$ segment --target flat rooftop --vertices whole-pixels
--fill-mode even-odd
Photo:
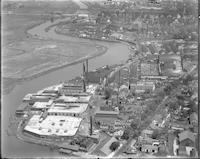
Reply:
[[[40,109],[44,108],[48,108],[53,104],[53,100],[49,100],[48,102],[35,102],[33,106],[31,107],[33,108]]]
[[[49,108],[48,113],[58,112],[61,113],[67,113],[80,114],[86,111],[86,110],[88,106],[88,104],[86,103],[54,103],[50,109]]]
[[[68,103],[88,103],[89,101],[91,96],[76,96],[78,97],[70,96],[62,96],[58,98],[57,101],[62,101]]]
[[[54,135],[59,136],[74,136],[76,133],[79,127],[82,120],[83,119],[75,117],[67,116],[47,116],[41,123],[39,122],[40,118],[40,115],[34,115],[29,121],[27,125],[25,126],[24,130],[26,130],[26,131],[40,135],[46,136],[50,136]]]

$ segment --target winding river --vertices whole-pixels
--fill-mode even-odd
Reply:
[[[13,115],[16,109],[22,101],[22,98],[28,93],[33,93],[41,89],[46,87],[60,82],[69,80],[81,74],[82,70],[82,64],[79,63],[75,65],[69,66],[44,75],[29,81],[26,81],[15,87],[10,93],[3,96],[2,118],[2,153],[4,157],[45,157],[49,156],[51,157],[58,156],[57,152],[50,151],[48,147],[28,143],[18,140],[16,137],[7,135],[6,130],[9,124],[9,117]],[[50,29],[47,33],[44,29],[53,24],[48,21],[35,27],[31,29],[26,32],[37,38],[59,40],[79,42],[93,43],[105,46],[108,48],[107,52],[101,56],[89,60],[89,71],[105,65],[109,65],[123,62],[128,59],[129,52],[129,48],[126,44],[118,43],[112,43],[108,42],[98,41],[83,39],[61,35],[56,34],[55,30],[55,26],[50,28]],[[54,24],[64,20],[70,19],[68,18],[64,19],[55,21]]]

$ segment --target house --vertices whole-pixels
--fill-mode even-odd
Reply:
[[[191,114],[189,120],[190,120],[190,124],[194,126],[197,126],[198,124],[198,117],[197,112],[196,114],[195,112]]]
[[[142,131],[141,135],[144,137],[151,137],[151,136],[153,133],[153,131],[151,130],[146,129]]]
[[[155,90],[155,86],[154,82],[146,81],[141,81],[139,82],[135,83],[137,84],[132,84],[130,85],[131,89],[131,91],[135,91],[135,93],[144,93],[146,91],[150,91],[151,92]]]
[[[154,146],[146,144],[147,145],[142,145],[141,151],[143,152],[150,153],[157,153],[158,151],[158,147],[156,146]]]
[[[179,131],[187,130],[189,127],[188,123],[184,121],[185,122],[180,122],[176,121],[178,122],[173,122],[171,125],[171,129],[176,130],[181,130]]]
[[[196,151],[194,147],[195,147],[195,142],[197,139],[197,135],[194,133],[188,130],[186,131],[184,131],[179,134],[178,134],[180,145],[179,143],[178,155],[181,156],[187,156],[194,157],[196,155]]]
[[[138,142],[141,144],[150,144],[151,145],[156,142],[159,142],[159,140],[153,139],[149,137],[145,137],[139,136],[138,138]]]
[[[178,135],[180,143],[180,146],[194,146],[195,145],[196,135],[197,134],[190,132],[192,131],[187,130],[185,131],[184,131],[179,134]]]
[[[178,152],[178,156],[189,157],[187,156],[194,157],[196,156],[196,151],[194,147],[186,146],[180,146]]]
[[[107,111],[97,110],[95,114],[95,117],[97,117],[101,118],[99,117],[103,118],[107,117],[107,118],[111,117],[109,118],[117,118],[119,114],[119,111]]]

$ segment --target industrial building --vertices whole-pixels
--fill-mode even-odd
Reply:
[[[53,101],[56,103],[88,103],[91,97],[92,96],[87,95],[89,96],[76,96],[78,97],[72,96],[63,96],[65,95],[61,96],[55,100]]]
[[[31,110],[35,110],[40,111],[49,109],[53,103],[53,100],[49,100],[48,102],[36,102],[32,105]]]
[[[67,104],[63,103],[54,103],[50,109],[48,109],[48,115],[57,116],[70,116],[79,117],[81,114],[85,112],[88,106],[88,104],[86,103],[65,103]]]
[[[108,117],[113,118],[117,118],[119,114],[119,111],[107,111],[97,110],[95,114],[95,117],[102,118],[110,118]]]
[[[82,120],[83,119],[75,117],[67,116],[53,116],[49,115],[44,119],[41,122],[41,116],[39,115],[34,115],[29,121],[27,125],[25,126],[24,131],[25,131],[40,137],[45,136],[53,136],[51,135],[60,136],[74,136],[76,133]]]
[[[154,82],[150,81],[139,81],[136,83],[134,83],[130,85],[131,89],[131,91],[134,91],[136,93],[144,93],[146,91],[150,91],[151,92],[155,90],[155,86]]]

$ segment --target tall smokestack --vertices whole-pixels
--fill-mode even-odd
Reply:
[[[86,88],[85,79],[85,64],[83,62],[83,91],[86,92]]]
[[[86,83],[88,83],[88,76],[87,78],[88,74],[88,68],[89,70],[88,65],[88,59],[86,59],[86,66],[85,79]]]
[[[131,78],[130,73],[130,67],[129,65],[128,72],[128,88],[130,91],[130,76]]]
[[[85,65],[83,61],[83,76],[85,76]]]
[[[181,57],[180,55],[181,59],[181,68],[183,71],[183,45],[181,51]]]
[[[92,122],[92,116],[90,116],[90,135],[94,134],[93,133],[92,131],[93,129],[92,125],[93,127]]]
[[[88,65],[88,59],[86,59],[86,72],[88,73],[89,70]]]

